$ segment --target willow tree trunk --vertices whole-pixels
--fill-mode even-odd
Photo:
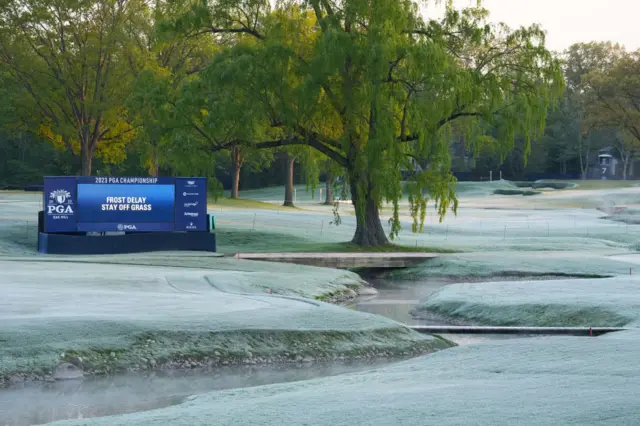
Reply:
[[[240,173],[242,165],[242,160],[241,156],[237,147],[233,147],[232,150],[232,165],[233,169],[232,174],[232,184],[231,199],[239,199],[239,187]]]
[[[355,209],[357,224],[355,233],[351,243],[365,247],[374,247],[388,245],[389,243],[381,223],[378,203],[374,199],[372,195],[373,187],[370,185],[363,187],[359,187],[351,182],[351,189],[352,203]]]
[[[333,177],[332,173],[328,172],[327,171],[325,186],[326,192],[326,196],[324,204],[327,205],[332,205],[334,197],[333,196]]]
[[[295,157],[291,156],[287,156],[287,181],[285,187],[285,197],[283,205],[284,206],[294,207],[293,198],[293,187],[294,167]]]

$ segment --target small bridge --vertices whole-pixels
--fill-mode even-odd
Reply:
[[[419,325],[408,327],[421,333],[432,334],[511,334],[534,335],[555,335],[578,336],[596,336],[608,333],[627,330],[626,328],[596,327],[504,327],[482,326],[426,326]]]
[[[368,268],[402,268],[414,266],[433,258],[437,258],[440,255],[436,253],[427,253],[411,252],[407,253],[393,252],[387,253],[383,252],[367,253],[359,252],[355,253],[350,253],[239,253],[235,256],[239,259],[279,262],[343,269]]]

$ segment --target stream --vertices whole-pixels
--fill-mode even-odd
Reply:
[[[133,373],[106,377],[90,377],[83,380],[69,380],[43,383],[39,382],[26,383],[0,390],[0,426],[25,426],[42,424],[64,419],[78,419],[143,411],[179,404],[188,396],[212,391],[305,380],[366,370],[391,364],[391,361],[386,361],[274,366],[263,367],[257,366],[241,366],[217,368],[210,370],[198,370],[137,374]]]
[[[360,296],[346,306],[352,309],[384,316],[408,325],[460,325],[460,324],[444,318],[426,313],[421,313],[421,318],[417,318],[411,315],[411,310],[429,295],[445,286],[459,281],[443,278],[433,278],[418,280],[395,280],[381,279],[374,277],[363,277],[378,291],[378,295],[368,296]],[[442,336],[460,345],[472,344],[490,340],[528,337],[524,335],[486,334],[481,335],[465,334],[442,334]]]
[[[80,380],[26,383],[0,390],[0,426],[27,426],[48,423],[56,420],[86,418],[149,410],[178,404],[191,395],[219,390],[304,380],[360,371],[384,366],[397,361],[382,360],[373,362],[344,362],[340,363],[270,366],[243,366],[174,372],[164,372],[87,378]],[[393,281],[370,278],[369,282],[380,291],[377,295],[360,297],[348,306],[352,309],[382,315],[410,325],[428,324],[441,325],[448,323],[439,318],[416,320],[410,314],[410,310],[426,296],[452,281],[441,279],[433,279],[418,281]],[[510,338],[505,336],[442,335],[459,344],[471,344],[497,338]]]

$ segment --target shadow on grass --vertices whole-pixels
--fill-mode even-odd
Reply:
[[[280,234],[257,231],[248,231],[217,229],[216,234],[218,251],[227,254],[242,252],[336,252],[344,253],[353,252],[420,252],[443,253],[453,253],[454,251],[434,247],[414,246],[405,246],[392,244],[378,247],[362,247],[348,242],[330,243],[320,243],[285,234]]]
[[[222,207],[254,209],[273,210],[279,210],[283,209],[288,210],[296,210],[298,207],[289,207],[278,204],[247,199],[234,199],[224,197],[226,198],[219,198],[215,201],[212,197],[208,201],[209,207],[215,208],[216,207]]]

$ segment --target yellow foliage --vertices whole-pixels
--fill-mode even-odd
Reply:
[[[68,150],[68,145],[65,141],[62,136],[54,132],[50,125],[46,124],[41,124],[38,129],[37,134],[49,140],[53,145],[57,149],[64,151]],[[70,143],[72,151],[75,155],[80,155],[80,141],[73,139]]]
[[[134,139],[136,135],[135,129],[127,122],[122,121],[117,123],[114,127],[109,130],[102,140],[98,142],[95,153],[96,157],[102,158],[105,163],[113,164],[117,164],[122,162],[126,159],[127,153],[126,145]]]

